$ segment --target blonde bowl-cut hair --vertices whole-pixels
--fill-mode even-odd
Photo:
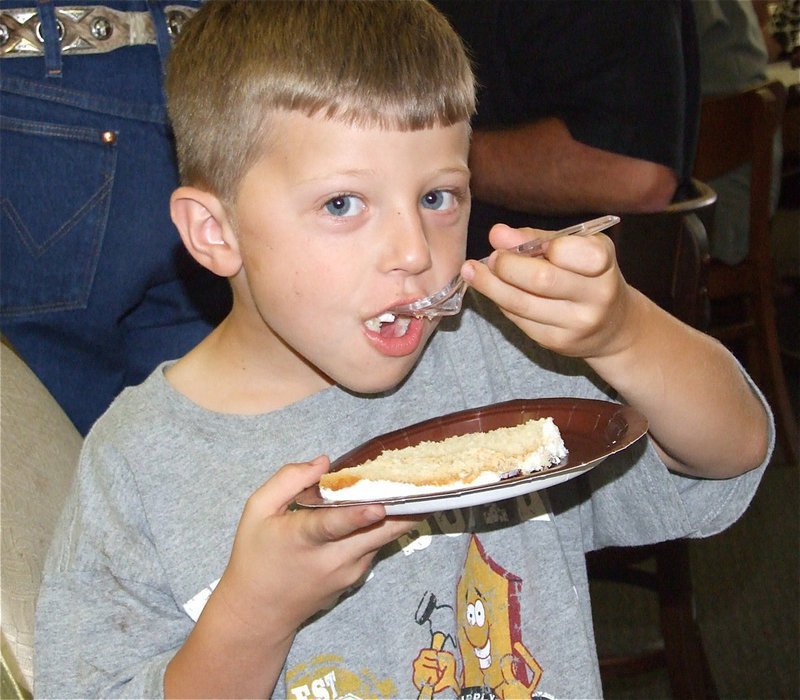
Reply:
[[[468,122],[475,110],[475,79],[462,42],[442,14],[424,0],[208,0],[183,29],[169,58],[166,79],[169,114],[174,131],[182,183],[212,192],[229,204],[234,202],[239,182],[269,143],[269,114],[279,110],[298,111],[308,116],[320,115],[354,125],[407,131]]]

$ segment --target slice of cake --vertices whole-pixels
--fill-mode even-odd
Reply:
[[[384,451],[377,457],[357,466],[344,468],[324,475],[320,481],[320,495],[330,501],[380,499],[448,491],[498,482],[502,479],[544,469],[558,463],[568,454],[559,431],[552,418],[531,419],[517,426],[500,428],[491,431],[453,436],[440,441],[425,441],[411,447]]]

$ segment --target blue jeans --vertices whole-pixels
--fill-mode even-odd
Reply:
[[[126,47],[104,54],[11,58],[0,60],[0,326],[3,334],[44,383],[83,434],[124,387],[141,381],[160,361],[181,356],[202,339],[230,308],[228,282],[204,270],[187,254],[169,217],[169,198],[178,181],[163,92],[163,60],[169,44]],[[100,4],[120,9],[150,11],[163,22],[153,2],[85,2],[70,0],[62,5]],[[34,7],[37,1],[2,3],[2,7]]]

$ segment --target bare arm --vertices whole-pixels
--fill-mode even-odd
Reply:
[[[515,210],[547,214],[570,214],[588,211],[647,212],[660,210],[670,202],[677,186],[677,175],[668,167],[648,161],[612,153],[575,141],[561,119],[549,118],[505,130],[476,130],[473,135],[470,156],[472,175],[471,187],[474,198]]]
[[[164,688],[165,698],[269,697],[277,683],[282,666],[289,652],[295,633],[290,628],[279,632],[275,624],[273,631],[256,629],[237,617],[227,606],[223,592],[219,596],[216,590],[209,599],[194,629],[165,671]],[[272,612],[277,612],[281,602],[275,600]]]
[[[651,435],[659,445],[669,468],[697,476],[723,478],[737,475],[760,464],[767,451],[767,430],[766,415],[728,351],[711,337],[687,326],[662,310],[636,290],[628,287],[627,337],[612,352],[587,359],[588,364],[617,389],[627,402],[649,417]]]

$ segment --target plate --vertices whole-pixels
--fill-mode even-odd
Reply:
[[[488,503],[514,497],[556,485],[585,473],[610,456],[630,446],[646,433],[648,426],[646,418],[633,408],[602,400],[567,398],[519,399],[449,414],[428,420],[373,438],[338,458],[331,464],[331,471],[356,465],[376,457],[385,450],[412,446],[424,441],[438,441],[453,436],[518,425],[531,419],[551,417],[559,428],[569,455],[556,466],[527,475],[511,477],[495,483],[449,491],[373,500],[331,502],[322,498],[317,484],[304,491],[295,499],[298,506],[310,508],[326,508],[379,503],[385,506],[387,514],[419,514]]]

